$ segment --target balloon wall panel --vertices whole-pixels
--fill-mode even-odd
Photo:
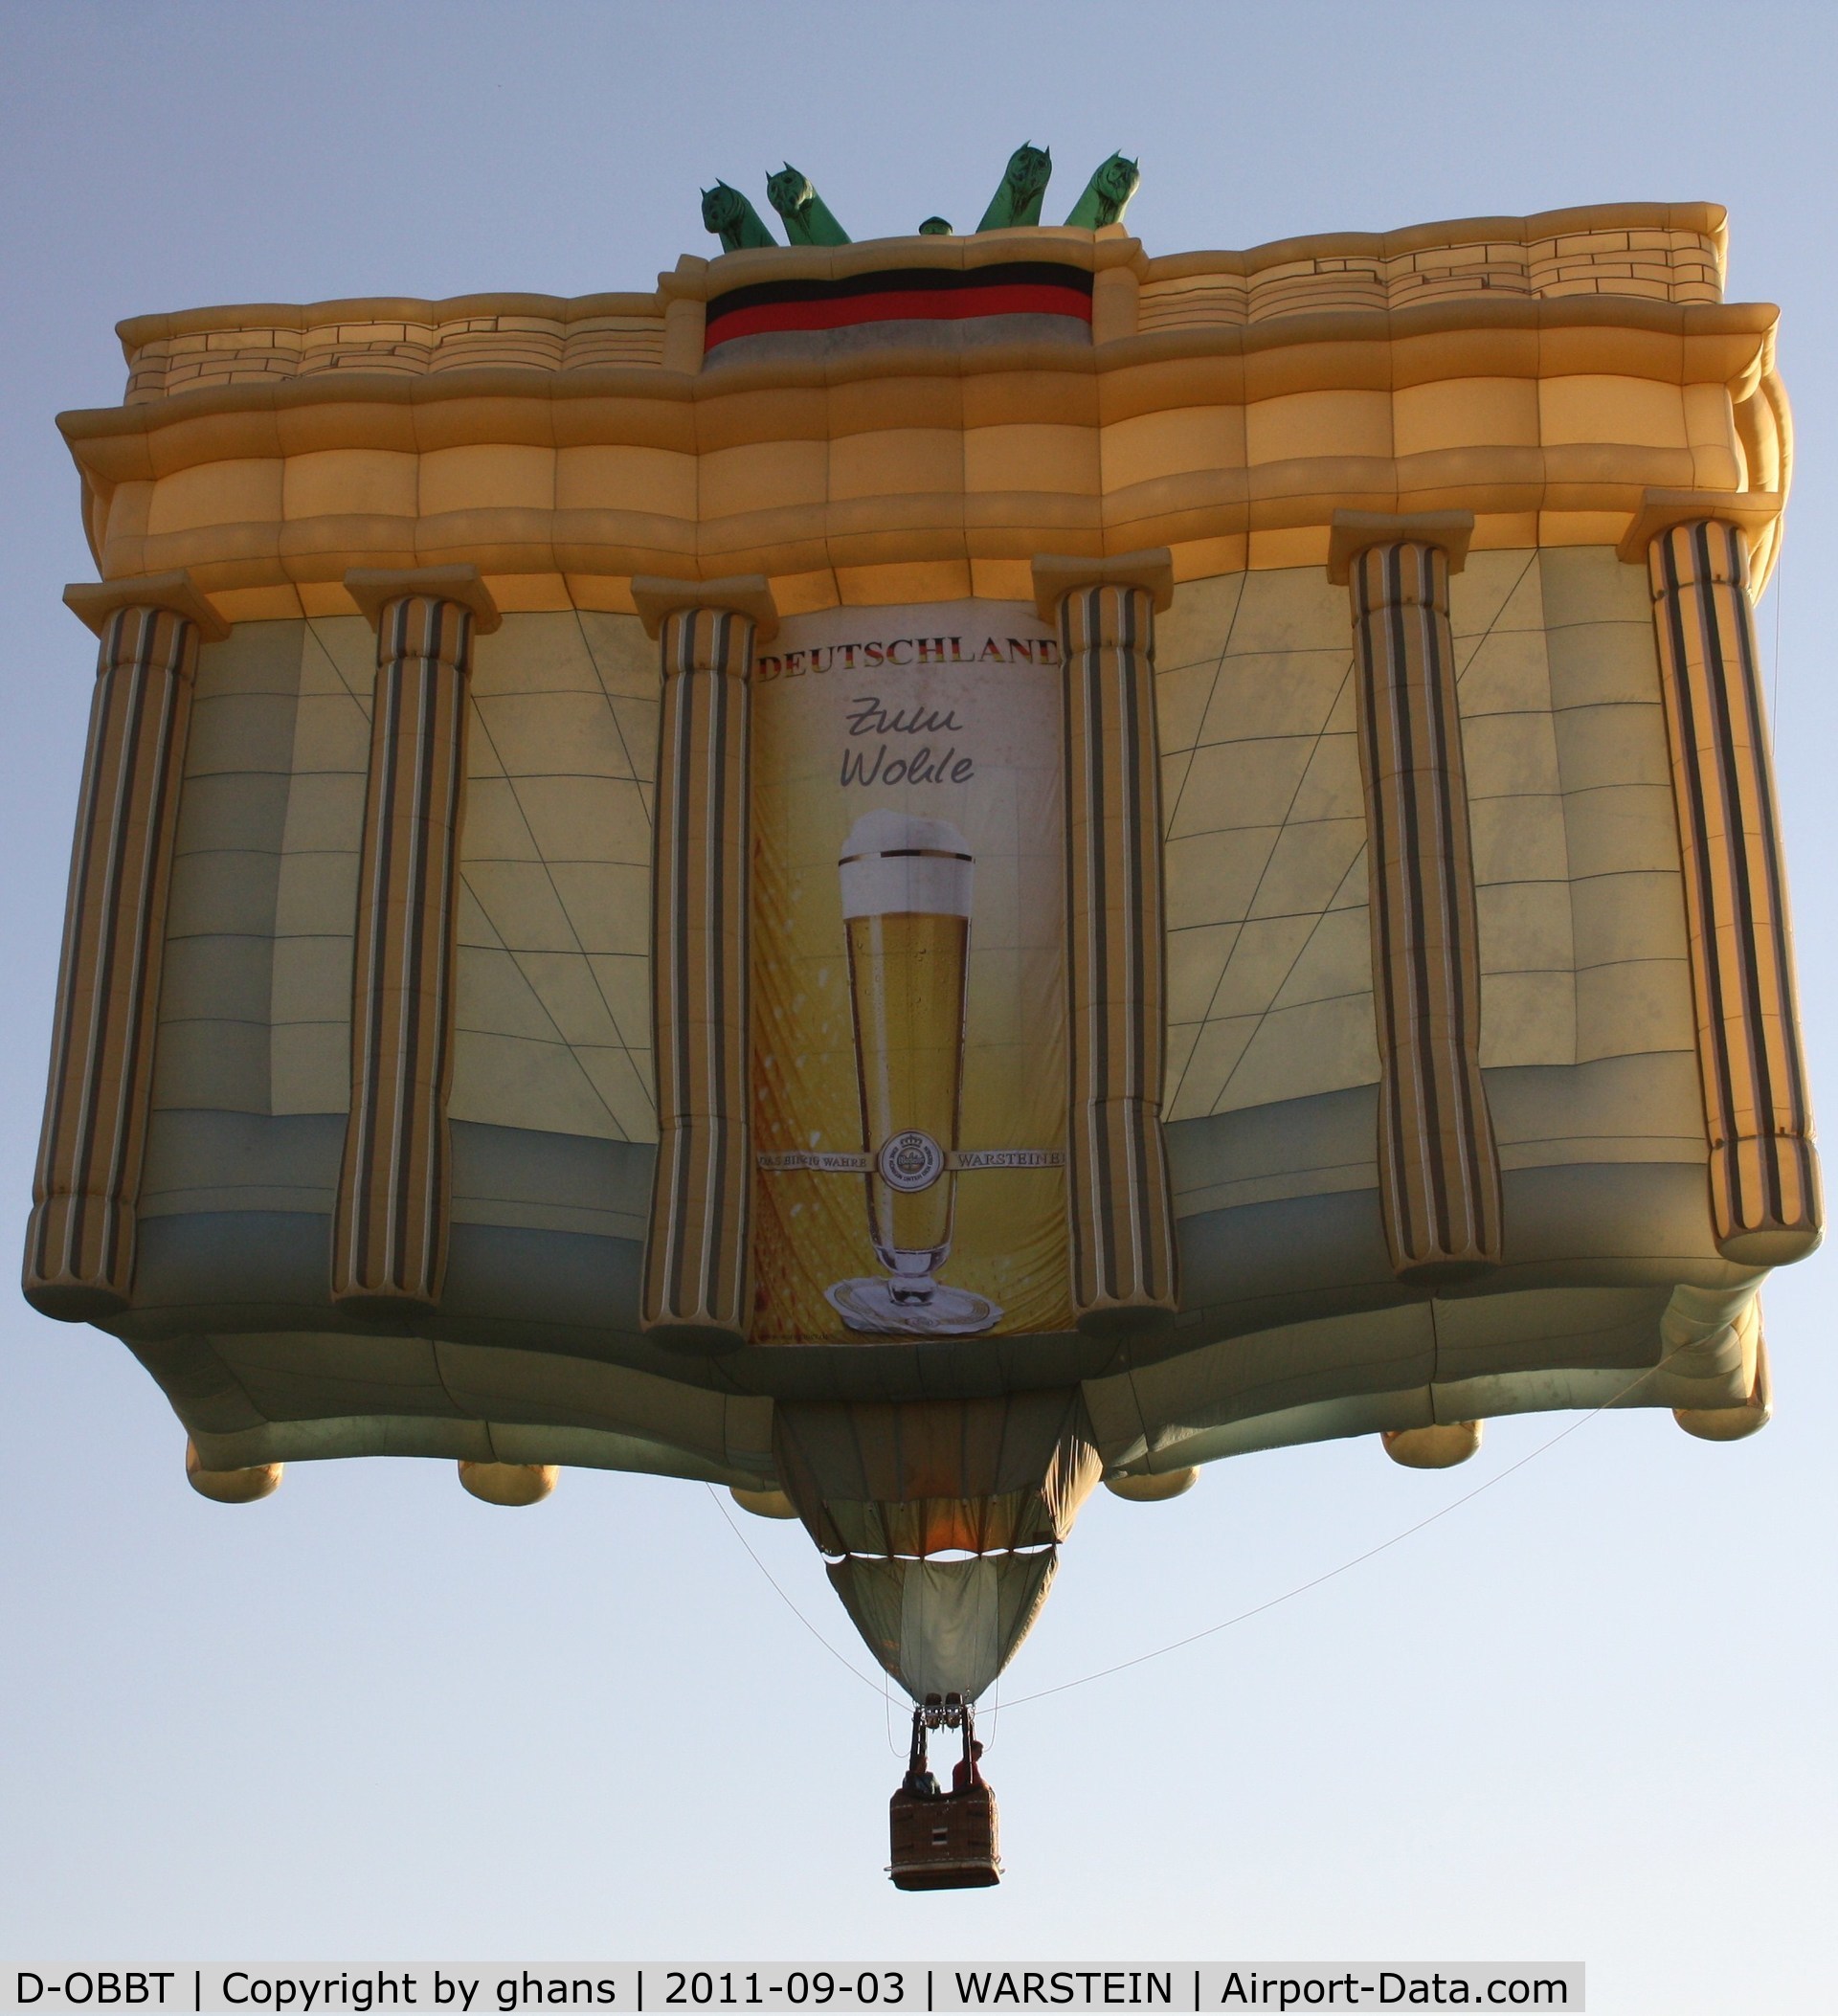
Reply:
[[[140,1209],[144,1219],[236,1213],[330,1213],[335,1191],[342,1115],[265,1115],[221,1109],[180,1107],[155,1110],[149,1127],[148,1170]],[[150,1278],[140,1284],[144,1298]]]
[[[549,1129],[495,1127],[456,1119],[452,1125],[455,1222],[566,1232],[642,1243],[652,1161],[651,1148],[596,1136],[564,1134]]]
[[[467,812],[462,831],[455,1079],[448,1109],[453,1120],[595,1139],[656,1141],[649,1031],[649,889],[657,704],[655,668],[640,685],[639,627],[633,618],[581,618],[572,614],[515,616],[508,631],[482,640],[474,693]]]
[[[1170,617],[1177,656],[1194,661],[1157,672],[1167,779],[1170,1053],[1166,1109],[1171,1121],[1370,1082],[1378,1076],[1370,1013],[1370,961],[1363,943],[1365,826],[1350,706],[1350,652],[1344,596],[1312,569],[1241,576],[1228,597],[1218,581],[1178,589]],[[1181,608],[1192,594],[1207,614],[1183,628]]]

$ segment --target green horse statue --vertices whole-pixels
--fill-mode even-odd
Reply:
[[[1139,164],[1116,152],[1108,158],[1094,172],[1065,222],[1069,226],[1091,229],[1121,221],[1130,202],[1140,183]]]
[[[808,177],[788,164],[767,180],[767,195],[785,225],[788,242],[793,245],[843,245],[852,241],[820,198]]]
[[[1001,182],[977,226],[978,232],[1041,224],[1042,199],[1052,171],[1050,151],[1023,144],[1010,158]]]
[[[777,243],[748,200],[740,191],[718,180],[714,188],[702,191],[702,216],[706,229],[719,235],[724,253],[765,247],[774,247]]]

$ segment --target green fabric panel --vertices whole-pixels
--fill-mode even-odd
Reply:
[[[337,1116],[308,1115],[277,1116],[182,1108],[155,1112],[151,1119],[140,1213],[142,1220],[177,1215],[279,1211],[330,1213],[334,1195],[345,1123]]]
[[[237,625],[227,640],[201,648],[180,802],[167,924],[167,947],[154,1081],[153,1108],[194,1107],[264,1114],[270,1108],[269,1018],[280,860],[291,775],[303,624],[294,621]]]
[[[1183,1219],[1239,1204],[1346,1191],[1377,1189],[1377,1086],[1369,1085],[1180,1121],[1167,1126],[1166,1136],[1177,1216]]]
[[[451,1124],[454,1222],[572,1232],[593,1232],[628,1241],[644,1240],[655,1145],[456,1121]]]

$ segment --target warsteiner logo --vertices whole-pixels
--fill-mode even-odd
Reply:
[[[876,1161],[881,1176],[890,1188],[906,1194],[913,1194],[930,1187],[946,1169],[946,1154],[930,1134],[914,1129],[893,1135],[882,1146]]]

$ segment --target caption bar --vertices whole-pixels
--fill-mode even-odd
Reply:
[[[796,2011],[1167,2010],[1525,2009],[1574,2012],[1586,2008],[1581,1962],[1167,1963],[1118,1965],[948,1963],[875,1964],[550,1962],[523,1964],[411,1964],[365,1968],[243,1966],[8,1967],[0,1985],[0,2008],[55,2016],[67,2009],[258,2013],[262,2016],[354,2016],[399,2010],[445,2012],[445,2016],[517,2016],[545,2008],[656,2012],[707,2010]]]

